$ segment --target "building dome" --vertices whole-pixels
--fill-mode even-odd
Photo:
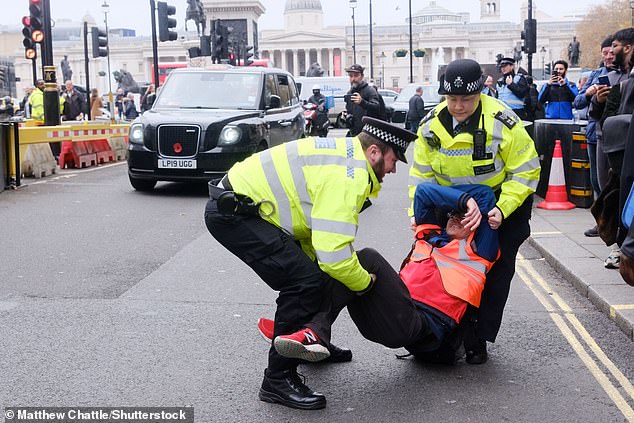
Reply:
[[[461,22],[465,19],[462,14],[453,12],[437,4],[436,0],[430,0],[427,6],[415,13],[412,18],[412,22],[416,24],[420,24],[448,22]]]
[[[322,12],[322,8],[320,0],[286,0],[285,11],[286,12],[298,10],[309,10]]]

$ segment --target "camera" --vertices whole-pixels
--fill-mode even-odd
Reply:
[[[349,102],[351,101],[351,94],[345,94],[343,98],[344,98],[344,102],[348,103]]]

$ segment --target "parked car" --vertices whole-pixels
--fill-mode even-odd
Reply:
[[[257,67],[246,67],[234,68],[229,66],[219,69],[185,68],[173,70],[159,91],[152,109],[135,119],[130,127],[129,140],[128,170],[130,182],[135,189],[142,191],[153,189],[158,181],[178,181],[207,180],[222,176],[235,163],[244,159],[253,153],[304,136],[304,122],[303,111],[292,75],[280,69]]]
[[[391,106],[394,102],[397,97],[398,97],[399,93],[393,90],[387,89],[378,89],[379,94],[381,95],[383,99],[386,106]]]
[[[438,94],[439,83],[429,84],[414,83],[406,86],[402,90],[391,106],[394,110],[392,117],[392,123],[405,123],[407,113],[409,109],[409,100],[415,93],[417,86],[423,86],[423,99],[425,108],[425,114],[427,113],[437,105],[443,101],[443,97]]]

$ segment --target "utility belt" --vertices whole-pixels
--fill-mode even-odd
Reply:
[[[273,214],[275,210],[274,204],[268,200],[264,200],[257,202],[245,195],[239,194],[234,192],[226,174],[222,179],[211,180],[208,184],[209,194],[211,199],[216,200],[218,211],[222,214],[227,216],[242,215],[246,215],[262,217],[267,217]],[[271,212],[262,212],[262,205],[267,205]]]

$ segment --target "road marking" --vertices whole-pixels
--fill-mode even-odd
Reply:
[[[541,232],[531,232],[531,235],[558,235],[563,233],[559,231],[543,231]]]
[[[634,423],[634,409],[628,404],[628,400],[622,396],[621,391],[634,400],[634,386],[607,356],[574,314],[571,308],[548,284],[535,270],[531,262],[524,259],[523,255],[517,254],[519,258],[517,272],[524,283],[549,313],[549,315],[574,350],[593,376],[626,418]],[[599,366],[597,360],[605,367],[620,386],[616,386]],[[579,338],[583,340],[593,354],[594,358],[583,345]],[[570,325],[575,330],[578,336],[571,330]],[[623,305],[628,307],[633,305]]]
[[[46,184],[46,183],[60,180],[61,179],[67,179],[78,176],[79,174],[89,172],[95,171],[125,164],[127,164],[127,161],[123,161],[114,163],[104,164],[89,168],[78,169],[74,170],[75,173],[69,173],[61,174],[57,176],[44,180],[32,182],[30,185]]]

